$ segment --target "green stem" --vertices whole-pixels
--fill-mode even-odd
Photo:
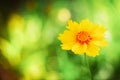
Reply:
[[[90,68],[87,55],[85,54],[84,53],[85,65],[87,67],[89,74],[91,80],[93,80],[93,79]]]

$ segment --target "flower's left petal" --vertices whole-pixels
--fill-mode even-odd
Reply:
[[[90,43],[87,48],[86,53],[88,56],[93,56],[94,57],[100,54],[99,53],[100,48],[95,45],[96,44]]]
[[[87,45],[86,44],[82,45],[80,43],[76,43],[72,48],[72,51],[76,54],[82,54],[86,51]]]
[[[63,34],[60,34],[58,38],[63,44],[62,43],[62,48],[67,50],[70,49],[71,49],[71,47],[75,44],[76,40],[76,38],[75,33],[74,35],[71,31],[65,30]]]
[[[74,43],[65,43],[61,45],[62,49],[67,50],[71,50],[72,46],[73,48]]]
[[[76,40],[76,35],[70,31],[66,30],[65,29],[64,33],[59,35],[58,39],[63,43],[75,42]]]

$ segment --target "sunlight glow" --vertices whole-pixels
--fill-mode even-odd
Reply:
[[[65,8],[63,8],[59,10],[58,15],[58,20],[62,22],[65,22],[71,18],[71,14],[69,10]]]

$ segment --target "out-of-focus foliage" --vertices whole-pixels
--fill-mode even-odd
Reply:
[[[1,0],[0,3],[0,80],[90,80],[91,78],[95,80],[119,80],[120,78],[119,73],[120,75],[120,69],[119,71],[120,63],[120,50],[119,46],[120,42],[120,15],[120,1],[118,0],[24,0],[10,0],[12,1],[6,0]],[[69,19],[79,22],[83,19],[87,19],[86,18],[92,21],[92,22],[97,23],[104,26],[108,29],[108,32],[106,33],[106,37],[108,41],[108,47],[103,49],[100,51],[100,55],[94,58],[92,57],[88,57],[88,61],[90,69],[91,75],[89,74],[89,70],[85,63],[84,55],[76,55],[71,53],[73,52],[69,51],[65,51],[60,48],[60,42],[57,38],[59,33],[63,32],[66,26]]]

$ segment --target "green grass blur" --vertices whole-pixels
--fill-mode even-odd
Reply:
[[[18,1],[19,6],[17,5],[12,6],[11,2],[12,3],[16,3],[16,1],[12,0],[12,2],[6,0],[0,2],[0,80],[91,80],[91,76],[93,80],[120,80],[120,61],[120,46],[119,48],[120,42],[120,1],[118,0],[27,0],[19,2]],[[85,64],[84,55],[78,55],[74,54],[70,51],[66,51],[61,49],[60,44],[61,44],[59,40],[57,39],[58,35],[58,34],[63,32],[66,26],[69,19],[79,22],[84,19],[88,19],[93,22],[105,26],[107,29],[106,37],[108,41],[108,45],[106,48],[102,48],[100,51],[100,55],[94,58],[95,57],[88,57],[88,61],[91,75],[90,76],[89,71]]]

